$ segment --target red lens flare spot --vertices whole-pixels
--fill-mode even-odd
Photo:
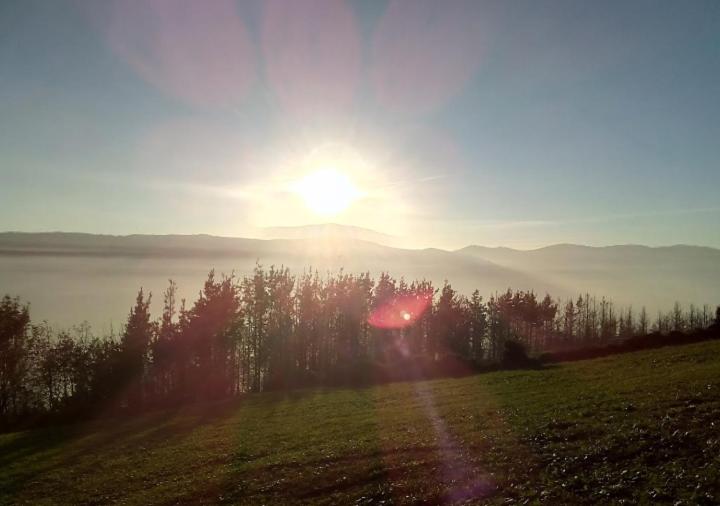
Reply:
[[[396,329],[403,328],[411,325],[421,317],[430,305],[431,297],[424,295],[409,295],[405,296],[398,296],[382,304],[372,311],[368,319],[369,324],[377,328]]]

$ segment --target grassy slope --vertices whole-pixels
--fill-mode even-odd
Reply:
[[[92,424],[0,436],[0,503],[110,503],[136,504],[207,503],[285,503],[295,501],[326,503],[434,502],[483,497],[492,503],[544,501],[548,503],[653,502],[715,503],[720,499],[720,342],[709,342],[555,366],[542,371],[501,372],[457,379],[387,385],[368,389],[311,391],[250,396],[238,403],[188,408],[174,413],[158,413],[129,421]]]

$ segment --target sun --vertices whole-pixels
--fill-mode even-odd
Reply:
[[[346,174],[333,168],[322,168],[307,174],[294,185],[294,190],[304,202],[308,209],[319,215],[327,217],[336,215],[345,210],[361,197],[361,191]]]

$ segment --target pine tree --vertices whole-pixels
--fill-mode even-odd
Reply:
[[[143,403],[144,378],[150,344],[154,334],[155,328],[151,320],[150,308],[151,294],[145,299],[142,287],[137,294],[135,306],[130,311],[127,323],[121,341],[121,371],[122,379],[126,386],[128,394],[126,400],[129,407],[136,408]]]

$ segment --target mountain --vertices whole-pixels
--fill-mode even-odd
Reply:
[[[288,266],[295,274],[310,269],[323,273],[343,269],[347,272],[389,272],[397,278],[415,279],[426,278],[441,286],[446,279],[461,292],[468,293],[477,288],[486,296],[512,287],[565,298],[586,292],[610,298],[622,305],[647,306],[649,310],[669,309],[676,300],[684,304],[720,304],[720,250],[689,246],[658,248],[635,246],[590,247],[571,245],[557,245],[530,251],[472,246],[455,251],[432,249],[415,250],[392,247],[357,238],[342,237],[346,227],[322,226],[303,231],[316,236],[301,238],[267,239],[230,238],[204,235],[140,235],[120,236],[60,233],[0,233],[0,292],[19,296],[30,302],[32,318],[66,326],[86,320],[106,330],[112,322],[116,330],[125,319],[136,292],[141,287],[155,294],[154,309],[160,308],[160,296],[170,278],[178,283],[181,297],[193,302],[209,270],[240,275],[250,273],[256,263]]]
[[[260,234],[263,239],[317,239],[358,240],[372,242],[383,245],[396,247],[401,245],[401,239],[397,237],[375,231],[367,228],[329,223],[303,226],[283,227],[269,227],[260,229]]]

